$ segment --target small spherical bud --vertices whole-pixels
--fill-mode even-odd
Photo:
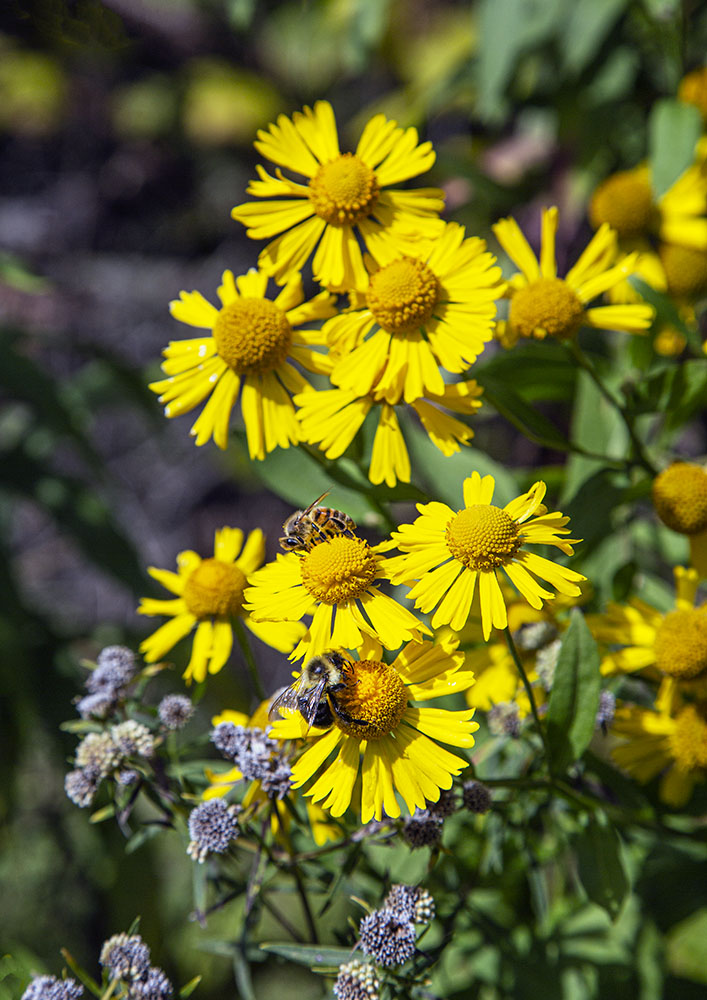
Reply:
[[[356,960],[340,965],[338,976],[333,988],[333,992],[336,1000],[379,1000],[379,992],[380,984],[373,965]]]
[[[560,639],[556,639],[537,651],[536,658],[536,672],[544,689],[550,691],[553,685],[555,672],[562,644]]]
[[[465,782],[462,788],[462,799],[464,807],[471,812],[482,814],[489,811],[492,805],[492,797],[488,788],[480,782],[473,780]]]
[[[140,773],[133,769],[120,769],[115,775],[115,779],[118,784],[127,787],[134,785],[140,780]]]
[[[376,911],[363,918],[360,924],[360,941],[364,954],[369,955],[379,964],[386,967],[403,964],[413,956],[415,951],[415,928],[411,920],[405,918],[393,911],[385,908]]]
[[[21,1000],[79,1000],[83,995],[84,989],[75,979],[69,978],[62,980],[54,976],[44,975],[35,977],[28,986],[22,996]]]
[[[209,853],[224,853],[239,834],[237,819],[241,807],[226,804],[222,799],[212,799],[201,804],[191,812],[188,823],[191,840],[186,852],[201,864]]]
[[[125,980],[138,979],[146,975],[150,966],[150,949],[144,942],[140,935],[128,935],[123,932],[112,936],[104,942],[100,955],[100,964],[108,970],[111,979],[121,979]]]
[[[700,533],[707,528],[707,470],[695,463],[675,462],[659,474],[653,482],[652,492],[655,509],[662,522],[676,532],[691,535]]]
[[[158,706],[158,715],[164,727],[170,730],[177,730],[183,728],[192,716],[194,712],[194,706],[191,700],[186,695],[174,694],[163,697]]]
[[[81,698],[76,705],[78,712],[83,719],[106,719],[114,710],[116,703],[115,693],[112,689],[105,688]]]
[[[64,782],[65,792],[71,801],[81,808],[89,807],[94,800],[98,787],[99,779],[93,772],[82,769],[77,769],[66,774]]]
[[[535,651],[550,643],[557,636],[557,629],[552,623],[544,621],[539,621],[523,625],[515,634],[514,639],[518,648],[524,651]]]
[[[487,714],[487,721],[490,733],[495,736],[500,736],[505,735],[516,739],[520,734],[520,719],[518,707],[515,703],[509,702],[501,702],[491,708]]]
[[[88,733],[77,747],[76,756],[76,763],[78,767],[103,777],[107,776],[119,763],[121,756],[120,750],[109,733]]]
[[[157,967],[151,967],[143,977],[132,982],[128,991],[128,997],[132,1000],[169,1000],[173,995],[173,986],[163,970]]]
[[[441,839],[443,818],[426,811],[416,811],[414,815],[405,820],[403,828],[403,835],[409,844],[414,848],[437,845]]]
[[[103,689],[109,689],[117,693],[122,691],[131,681],[135,672],[135,655],[129,648],[121,646],[110,646],[103,649],[97,659],[97,666],[86,680],[86,688],[91,694]]]
[[[600,729],[606,734],[608,728],[611,724],[613,720],[615,712],[616,698],[612,692],[607,690],[602,690],[600,694],[599,705],[596,716],[595,728]]]
[[[110,733],[114,743],[118,746],[121,756],[125,758],[137,756],[150,757],[154,755],[154,740],[148,728],[132,719],[111,727]]]
[[[400,916],[417,924],[427,924],[434,918],[435,910],[434,900],[427,890],[417,887],[409,886],[402,884],[394,884],[384,901],[383,908],[392,910]]]
[[[439,798],[436,802],[427,802],[427,811],[440,818],[444,819],[452,815],[457,811],[458,805],[457,795],[453,789],[442,789]]]

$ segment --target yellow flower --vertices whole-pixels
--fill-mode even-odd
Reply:
[[[335,291],[367,286],[367,276],[357,235],[369,246],[388,242],[403,248],[421,238],[435,238],[443,224],[437,217],[443,206],[443,191],[436,189],[393,190],[389,187],[428,171],[436,158],[430,142],[419,144],[415,128],[402,129],[382,114],[375,115],[365,127],[355,153],[340,153],[334,110],[327,101],[319,101],[288,118],[282,114],[268,131],[259,130],[255,148],[278,167],[273,178],[260,165],[257,169],[260,179],[249,184],[248,193],[266,201],[241,204],[232,210],[233,217],[248,227],[248,235],[257,240],[278,236],[260,253],[259,262],[262,269],[282,283],[291,270],[300,270],[315,250],[312,266],[315,280]],[[280,166],[305,179],[304,185],[285,178]]]
[[[383,816],[396,817],[402,812],[396,793],[400,795],[411,813],[439,800],[440,790],[451,788],[453,778],[469,763],[439,746],[438,741],[466,749],[474,745],[473,733],[478,729],[471,710],[455,711],[411,705],[410,701],[425,701],[463,690],[473,683],[473,674],[464,668],[464,655],[457,651],[457,639],[450,636],[438,644],[428,641],[408,643],[391,665],[381,661],[382,645],[366,636],[352,667],[354,681],[337,694],[337,703],[352,721],[347,722],[337,716],[329,730],[309,728],[299,712],[273,725],[272,735],[282,739],[307,738],[311,743],[292,768],[293,786],[300,787],[317,777],[305,793],[335,816],[342,816],[354,799],[363,823]]]
[[[625,257],[616,264],[616,235],[608,225],[602,226],[564,278],[558,277],[555,253],[555,239],[558,222],[558,210],[554,207],[543,211],[541,248],[539,262],[515,220],[511,218],[501,220],[493,226],[497,239],[520,272],[510,279],[507,294],[510,299],[508,320],[498,324],[498,337],[505,346],[512,346],[520,337],[542,339],[549,336],[561,340],[572,339],[582,326],[636,333],[644,332],[651,324],[654,313],[653,308],[643,303],[592,307],[588,304],[632,273],[636,265],[636,255]]]
[[[377,428],[374,437],[368,474],[370,481],[375,484],[385,483],[392,488],[398,481],[410,483],[410,459],[395,407],[391,403],[375,399],[372,394],[361,394],[345,389],[331,389],[299,394],[294,397],[303,440],[311,444],[317,444],[329,459],[339,458],[355,438],[372,409],[377,408]],[[472,429],[439,407],[469,416],[481,406],[480,396],[483,390],[474,380],[444,386],[441,395],[427,394],[411,404],[431,440],[443,454],[449,456],[471,441],[474,435]]]
[[[184,674],[187,681],[203,682],[207,673],[214,674],[221,670],[230,656],[233,642],[232,618],[237,617],[261,640],[283,653],[289,652],[304,632],[304,627],[296,623],[284,623],[263,625],[253,619],[243,608],[246,579],[263,561],[265,549],[264,534],[258,529],[251,532],[243,545],[244,534],[240,529],[225,527],[215,532],[214,557],[202,559],[196,552],[188,550],[177,555],[177,572],[148,567],[148,573],[176,597],[170,600],[142,599],[138,610],[140,614],[169,616],[170,620],[140,644],[140,650],[149,664],[159,660],[196,627],[190,661]]]
[[[700,112],[703,120],[707,125],[707,66],[703,65],[686,74],[680,82],[678,89],[678,98],[685,103],[694,105]]]
[[[661,774],[659,793],[662,801],[676,808],[684,806],[691,796],[695,785],[707,778],[707,701],[686,703],[675,690],[659,695],[656,706],[657,711],[636,706],[627,706],[617,709],[611,731],[626,741],[612,749],[612,756],[616,763],[640,782],[645,783]]]
[[[268,276],[253,269],[235,279],[231,271],[225,271],[218,292],[222,308],[213,307],[199,292],[181,292],[181,298],[169,304],[172,315],[185,324],[211,330],[211,336],[171,342],[164,352],[163,370],[168,377],[149,385],[165,404],[165,416],[173,418],[191,410],[210,397],[190,432],[201,446],[212,438],[221,449],[226,449],[230,416],[240,391],[242,412],[251,459],[264,459],[267,452],[299,442],[299,431],[291,395],[312,387],[292,364],[292,360],[313,372],[327,372],[331,369],[325,357],[310,348],[321,341],[320,331],[300,328],[304,324],[329,317],[335,312],[333,296],[325,292],[305,302],[300,275],[295,273],[273,301],[266,297]]]
[[[381,554],[387,543],[373,547],[361,538],[341,534],[313,546],[309,551],[278,554],[277,559],[251,575],[245,595],[247,609],[257,622],[300,621],[304,615],[312,615],[311,625],[291,655],[291,659],[314,656],[332,647],[359,648],[365,634],[376,636],[387,649],[395,649],[410,639],[420,640],[429,630],[409,611],[379,589],[379,582],[387,578],[387,561]]]
[[[701,578],[707,578],[707,470],[698,464],[683,462],[675,462],[660,473],[654,481],[652,489],[653,502],[658,516],[670,528],[679,533],[687,535],[689,539],[691,564],[698,572]]]
[[[670,678],[683,683],[705,675],[707,668],[707,607],[694,607],[699,575],[695,570],[676,567],[674,571],[676,590],[675,609],[664,614],[641,599],[633,598],[625,605],[610,602],[604,614],[588,616],[587,621],[597,640],[613,648],[604,658],[600,668],[605,675],[629,672],[644,671],[655,679]]]
[[[247,713],[231,710],[225,710],[212,718],[212,726],[216,727],[223,722],[230,722],[237,726],[256,728],[267,731],[271,736],[271,724],[269,718],[269,712],[272,702],[271,698],[262,702],[250,718]],[[306,810],[314,842],[318,846],[341,838],[341,829],[339,824],[332,822],[329,816],[319,805],[306,801]],[[209,784],[202,794],[202,799],[207,800],[226,796],[243,777],[241,771],[235,766],[226,771],[216,772],[207,768],[205,772]],[[288,809],[275,806],[271,814],[271,829],[274,836],[281,837],[289,831],[291,817]],[[262,789],[260,781],[252,781],[241,803],[245,809],[251,806],[256,808],[271,801]]]
[[[408,595],[423,612],[435,611],[431,621],[433,628],[447,623],[457,632],[469,619],[477,583],[483,634],[487,641],[493,627],[506,628],[507,611],[497,574],[502,568],[514,586],[531,606],[538,609],[555,595],[540,585],[535,577],[545,580],[559,592],[568,596],[578,596],[581,591],[577,584],[586,579],[582,575],[527,550],[526,544],[551,545],[572,556],[574,539],[565,539],[569,518],[558,512],[549,513],[542,503],[546,490],[545,483],[535,483],[531,489],[502,508],[491,505],[495,483],[494,478],[474,472],[463,483],[464,508],[456,512],[443,503],[417,504],[420,515],[413,524],[404,525],[391,536],[404,555],[389,559],[388,573],[393,584],[417,582]]]
[[[493,255],[485,252],[485,242],[476,238],[465,239],[463,227],[449,223],[435,242],[411,257],[385,244],[374,250],[375,261],[368,259],[370,276],[363,294],[353,296],[351,308],[328,321],[322,330],[333,351],[345,352],[335,364],[330,378],[333,384],[362,396],[370,394],[389,403],[410,402],[430,394],[443,395],[445,384],[439,366],[457,374],[467,370],[494,335],[495,300],[505,290]]]

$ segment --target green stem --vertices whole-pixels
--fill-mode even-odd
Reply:
[[[265,700],[266,696],[258,671],[256,662],[242,622],[239,617],[233,616],[232,623],[234,632],[241,650],[257,696],[261,702]]]
[[[568,345],[571,353],[576,362],[590,377],[603,397],[618,413],[627,430],[637,462],[653,477],[658,475],[657,469],[647,454],[631,420],[622,406],[620,400],[616,398],[611,390],[606,386],[593,363],[582,351],[576,340],[571,340]]]
[[[504,631],[508,647],[525,689],[530,705],[532,715],[543,745],[544,754],[549,770],[551,767],[551,757],[544,728],[540,719],[532,687],[518,652],[509,627],[507,625]]]

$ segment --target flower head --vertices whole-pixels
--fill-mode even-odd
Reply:
[[[150,950],[140,935],[129,935],[121,933],[112,936],[104,942],[100,955],[100,964],[108,970],[110,978],[127,979],[141,978],[146,974],[150,966]]]
[[[360,942],[364,954],[369,955],[379,964],[386,967],[403,964],[414,956],[416,933],[412,920],[395,910],[384,908],[372,912],[362,919],[360,926]]]
[[[182,551],[177,558],[177,573],[152,567],[148,568],[150,575],[176,596],[170,600],[142,599],[137,612],[147,615],[167,615],[172,619],[142,642],[140,649],[149,664],[158,661],[184,637],[195,629],[191,658],[184,675],[187,680],[203,681],[208,673],[214,674],[221,670],[230,656],[233,642],[232,618],[237,617],[260,639],[282,652],[289,652],[305,629],[297,623],[281,623],[265,627],[253,620],[243,607],[247,576],[262,563],[265,547],[263,532],[257,529],[250,533],[243,546],[244,534],[240,529],[225,527],[215,532],[214,556],[202,560],[194,551]]]
[[[226,804],[220,797],[199,804],[191,813],[188,822],[190,838],[187,853],[199,863],[203,863],[209,853],[223,853],[227,851],[232,841],[240,835],[237,819],[241,807]]]
[[[368,121],[354,153],[340,153],[334,110],[327,101],[319,101],[288,118],[282,114],[267,131],[259,130],[255,148],[278,167],[275,178],[258,166],[259,180],[250,183],[248,193],[266,201],[241,204],[232,210],[233,217],[248,227],[248,235],[255,239],[277,237],[260,252],[259,263],[263,270],[282,282],[292,270],[300,270],[314,252],[312,266],[315,279],[326,287],[336,291],[365,286],[367,277],[357,236],[369,246],[387,243],[404,247],[420,238],[435,237],[443,225],[437,216],[443,207],[443,193],[437,189],[394,190],[389,187],[429,170],[436,157],[429,142],[419,144],[415,128],[403,130],[381,113]],[[283,175],[280,166],[305,179],[305,183],[291,181]]]
[[[678,89],[678,99],[685,103],[694,105],[700,112],[704,122],[707,123],[707,66],[703,65],[687,73],[680,82]]]
[[[659,517],[671,530],[688,535],[694,535],[707,530],[707,470],[700,465],[683,462],[675,462],[660,473],[653,482],[652,491],[654,506]]]
[[[371,394],[374,399],[395,403],[403,399],[409,403],[429,395],[443,396],[446,386],[439,367],[454,373],[465,372],[483,350],[485,343],[492,339],[497,299],[504,290],[500,271],[482,239],[465,239],[463,226],[447,224],[439,238],[412,257],[385,245],[375,250],[375,260],[368,260],[369,279],[363,293],[354,295],[349,309],[325,323],[323,330],[331,349],[343,354],[335,363],[330,377],[333,384],[362,396]]]
[[[158,706],[158,716],[163,726],[170,730],[178,730],[184,727],[193,715],[195,709],[192,701],[186,695],[173,694],[163,697]]]
[[[499,322],[497,335],[505,346],[512,346],[520,337],[542,339],[548,336],[563,341],[572,339],[582,326],[587,326],[636,333],[644,332],[651,324],[654,315],[653,308],[643,303],[590,307],[592,301],[634,272],[637,258],[633,255],[613,264],[616,254],[616,235],[608,225],[602,226],[585,249],[576,263],[563,278],[558,277],[555,253],[555,239],[558,222],[558,209],[552,208],[543,210],[541,251],[539,261],[513,218],[502,219],[492,227],[499,242],[513,262],[520,270],[509,282],[507,295],[510,299],[508,321]]]
[[[333,987],[334,997],[338,1000],[379,1000],[379,992],[380,985],[375,968],[372,964],[355,960],[339,965],[338,977]]]
[[[385,648],[394,649],[409,639],[418,639],[428,630],[413,614],[379,589],[379,583],[387,578],[387,561],[381,554],[382,546],[372,546],[357,536],[340,534],[319,543],[304,553],[287,552],[251,575],[246,595],[246,608],[257,622],[275,622],[300,621],[303,615],[312,614],[312,623],[290,658],[310,657],[333,647],[358,648],[364,634],[378,636]]]
[[[272,732],[278,739],[306,738],[309,745],[292,767],[293,787],[309,786],[305,794],[320,803],[335,817],[343,815],[355,797],[363,823],[384,816],[399,817],[401,810],[396,791],[411,812],[439,799],[440,790],[452,787],[452,777],[467,766],[467,761],[440,747],[437,741],[460,747],[472,747],[477,724],[473,722],[473,710],[457,711],[413,706],[410,701],[425,701],[467,688],[473,681],[473,675],[464,666],[464,655],[457,651],[457,639],[451,636],[436,645],[428,640],[409,642],[390,665],[383,662],[381,643],[364,636],[357,660],[351,662],[346,688],[336,693],[337,712],[329,729],[310,728],[299,713],[274,723]]]
[[[443,503],[417,504],[420,515],[413,524],[404,525],[391,536],[404,554],[389,560],[390,579],[395,583],[418,581],[408,595],[423,612],[435,611],[431,621],[433,628],[449,623],[454,631],[461,629],[469,618],[478,580],[478,595],[484,639],[488,640],[492,627],[506,628],[507,610],[497,574],[501,568],[531,607],[538,609],[555,595],[539,584],[536,577],[546,581],[563,595],[578,596],[581,592],[578,585],[585,577],[526,549],[527,544],[551,545],[572,556],[574,539],[566,539],[568,518],[557,512],[549,512],[542,502],[546,490],[545,483],[538,482],[526,493],[500,508],[491,504],[495,483],[492,475],[482,477],[475,471],[463,484],[464,508],[456,512]]]
[[[359,395],[356,391],[336,388],[298,394],[295,398],[303,439],[312,444],[317,444],[329,460],[340,457],[360,431],[369,413],[373,412],[377,420],[368,472],[369,480],[375,484],[385,483],[392,488],[398,481],[410,483],[410,459],[395,405],[376,398],[370,393]],[[446,456],[453,454],[473,439],[475,433],[468,425],[446,411],[450,410],[461,415],[471,416],[480,408],[482,389],[474,379],[453,384],[446,384],[440,395],[428,394],[410,404],[433,444]]]
[[[61,979],[48,975],[34,977],[23,994],[21,1000],[80,1000],[84,993],[83,987],[74,978]]]
[[[277,447],[285,448],[300,440],[291,394],[307,389],[309,383],[292,364],[292,360],[311,371],[327,370],[326,360],[311,348],[322,339],[317,330],[304,329],[302,325],[326,318],[334,314],[333,297],[325,292],[306,302],[299,274],[293,274],[274,300],[266,297],[268,276],[253,269],[235,279],[231,271],[225,271],[218,292],[222,308],[213,307],[199,292],[181,292],[181,298],[169,304],[173,317],[191,326],[210,330],[210,336],[171,342],[165,350],[162,366],[167,378],[151,383],[150,388],[159,395],[168,419],[190,411],[209,397],[191,432],[200,446],[212,438],[221,449],[226,449],[231,412],[240,393],[242,414],[251,459],[262,459]]]

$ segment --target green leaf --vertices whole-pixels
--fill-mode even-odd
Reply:
[[[265,942],[260,945],[261,950],[278,955],[286,959],[314,970],[327,968],[334,969],[351,959],[352,954],[351,949],[339,948],[331,946],[302,945],[291,943],[271,943]]]
[[[579,877],[590,900],[604,909],[612,919],[618,915],[629,888],[629,881],[621,857],[621,843],[615,828],[605,821],[592,814],[584,831],[576,838],[575,845]]]
[[[596,385],[587,372],[581,370],[578,374],[571,424],[571,437],[573,443],[588,451],[612,458],[619,458],[625,455],[628,437],[624,424],[617,412],[600,393]],[[593,475],[599,474],[607,467],[600,461],[575,453],[567,462],[565,483],[560,498],[560,504],[566,504],[570,498],[576,499],[584,485]]]
[[[234,976],[240,997],[244,1000],[256,1000],[249,963],[242,951],[239,948],[233,955]]]
[[[699,332],[694,325],[686,323],[682,317],[673,299],[666,294],[655,290],[634,274],[628,280],[644,300],[655,308],[656,315],[653,325],[653,330],[658,330],[664,326],[674,327],[685,337],[688,343],[699,356],[702,352],[702,344]]]
[[[486,373],[481,373],[477,380],[484,389],[483,399],[497,410],[497,412],[508,420],[528,439],[546,447],[565,451],[570,449],[569,443],[562,433],[543,415],[532,407],[508,384]]]
[[[557,773],[563,773],[569,765],[580,758],[593,736],[600,691],[600,657],[597,645],[580,611],[573,608],[569,628],[563,637],[549,701],[547,717],[547,733],[553,769]]]
[[[695,155],[695,148],[701,133],[701,118],[699,110],[695,106],[673,99],[661,99],[653,105],[649,119],[649,155],[654,193],[657,199],[661,197],[694,161]]]
[[[554,340],[535,341],[531,345],[518,344],[510,351],[499,351],[485,361],[483,357],[474,367],[473,374],[481,383],[485,375],[489,375],[507,385],[511,384],[516,392],[527,402],[540,401],[567,401],[573,397],[577,372],[575,364],[569,363],[566,350]]]
[[[615,22],[628,4],[628,0],[574,0],[567,8],[567,15],[560,29],[560,50],[565,69],[577,74],[594,58]]]
[[[186,1000],[192,994],[203,978],[201,975],[197,975],[184,985],[179,991],[178,995],[181,1000]]]

